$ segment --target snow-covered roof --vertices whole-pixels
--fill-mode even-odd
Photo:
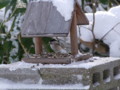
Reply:
[[[28,4],[28,7],[24,18],[24,22],[22,28],[22,36],[28,37],[41,36],[67,36],[70,30],[71,26],[72,19],[74,12],[76,12],[77,19],[78,24],[88,24],[88,21],[83,12],[78,4],[75,4],[78,2],[75,0],[38,0],[40,1],[36,0],[38,1],[33,1]],[[76,9],[77,7],[77,11],[75,11],[75,7]]]

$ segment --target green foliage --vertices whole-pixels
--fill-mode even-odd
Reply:
[[[43,42],[46,52],[53,52],[53,51],[50,46],[49,41],[53,40],[51,39],[53,38],[50,38],[46,37],[48,38],[45,37],[41,39],[45,42]]]
[[[26,9],[25,7],[21,7],[17,6],[18,4],[18,0],[0,0],[0,9],[4,8],[5,6],[5,13],[4,17],[5,16],[4,20],[0,22],[0,63],[10,63],[14,61],[20,60],[23,57],[24,51],[20,44],[18,40],[18,36],[20,33],[20,25],[19,25],[21,22],[21,18],[24,13]],[[27,45],[26,44],[28,44],[30,45],[26,47],[28,48],[32,45],[33,45],[33,43],[25,43],[25,46]],[[25,0],[23,0],[24,2],[27,3],[27,1]],[[26,40],[26,41],[30,41],[28,40],[30,39]],[[23,41],[25,41],[24,38]]]
[[[34,48],[34,46],[32,38],[21,38],[20,35],[20,23],[22,23],[22,18],[26,10],[27,0],[0,0],[0,9],[1,9],[5,8],[5,12],[3,20],[0,20],[0,63],[12,63],[10,62],[21,60],[21,59],[25,53],[35,53]],[[43,38],[43,42],[45,50],[48,52],[53,52],[51,48],[50,49],[49,40],[50,42],[51,38]],[[85,2],[91,2],[94,0],[82,0],[82,8],[84,9]],[[109,0],[100,0],[100,3],[104,4],[108,4]]]
[[[107,0],[100,0],[100,2],[104,4],[108,4],[109,1]]]
[[[11,0],[0,0],[0,9],[8,5]]]

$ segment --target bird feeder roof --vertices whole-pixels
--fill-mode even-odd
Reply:
[[[41,0],[43,1],[35,2],[30,2],[28,5],[27,10],[24,17],[24,21],[21,30],[22,28],[22,36],[25,37],[46,37],[63,36],[67,36],[70,30],[71,26],[71,24],[73,16],[74,13],[72,12],[76,12],[77,22],[78,25],[83,25],[88,24],[88,21],[84,13],[80,7],[76,0],[72,0],[74,1],[73,7],[73,11],[70,13],[68,13],[68,15],[71,14],[71,18],[70,18],[66,20],[64,16],[60,13],[58,9],[54,4],[55,3],[53,3],[48,0],[49,1],[45,0],[47,1]]]

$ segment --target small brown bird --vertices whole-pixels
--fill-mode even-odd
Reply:
[[[54,39],[50,41],[50,46],[55,53],[59,53],[66,54],[68,53],[65,47],[63,46],[65,45],[60,44],[59,41],[58,41]]]

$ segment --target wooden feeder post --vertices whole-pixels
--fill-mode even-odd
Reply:
[[[77,28],[77,21],[76,12],[74,11],[73,19],[72,20],[70,33],[71,43],[71,52],[73,56],[77,55],[78,53],[78,46],[77,33],[76,26]]]
[[[35,40],[35,54],[37,54],[37,55],[42,53],[42,38],[40,37],[36,37],[34,38]]]

